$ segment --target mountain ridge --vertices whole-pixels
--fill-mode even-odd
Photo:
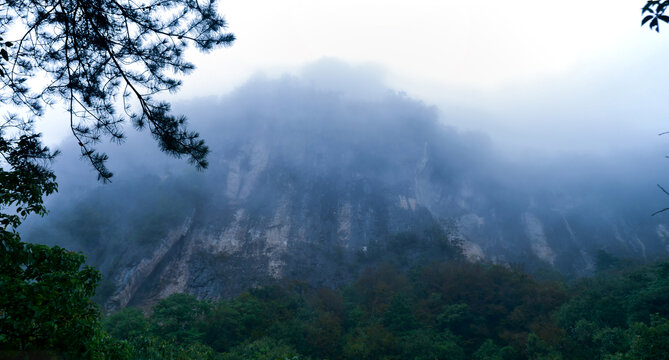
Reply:
[[[319,89],[296,77],[253,81],[214,104],[207,100],[184,105],[189,117],[198,119],[212,149],[211,168],[201,174],[169,160],[157,160],[140,145],[132,144],[118,154],[121,179],[111,185],[82,187],[76,184],[81,175],[65,174],[61,185],[78,189],[76,197],[55,197],[48,202],[52,212],[45,220],[28,222],[26,235],[29,241],[65,245],[84,252],[105,277],[98,296],[109,310],[131,305],[147,307],[174,292],[189,292],[201,298],[229,297],[273,279],[296,278],[321,286],[337,286],[353,278],[365,265],[390,260],[409,266],[423,260],[456,259],[461,252],[469,261],[487,261],[504,264],[523,263],[529,270],[546,268],[577,276],[592,273],[598,250],[648,261],[669,256],[669,233],[662,217],[651,218],[638,204],[649,197],[633,192],[642,182],[622,176],[611,182],[595,181],[599,164],[557,166],[536,176],[529,165],[515,166],[498,156],[489,138],[479,133],[464,133],[444,124],[435,108],[390,90],[370,99],[344,96],[341,92]],[[558,174],[571,166],[583,173],[581,178],[560,180]],[[139,151],[148,158],[139,161]]]

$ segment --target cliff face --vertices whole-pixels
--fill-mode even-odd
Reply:
[[[436,237],[441,231],[439,221],[418,201],[409,184],[405,187],[384,182],[359,173],[347,177],[348,169],[323,169],[319,175],[312,169],[289,165],[277,158],[263,141],[255,140],[225,161],[218,185],[206,189],[207,199],[192,208],[192,212],[176,222],[163,224],[169,231],[157,241],[155,247],[139,252],[136,246],[127,243],[125,252],[107,276],[114,279],[114,292],[107,305],[114,308],[130,305],[145,305],[175,292],[189,292],[205,298],[215,298],[236,294],[249,287],[265,283],[268,279],[295,278],[321,285],[335,285],[349,280],[361,265],[380,260],[387,247],[386,242],[395,234],[432,231]],[[409,243],[405,255],[447,260],[455,256],[455,251],[445,237],[437,253],[427,255],[422,249],[413,249]]]
[[[212,118],[200,127],[212,147],[211,169],[195,175],[188,170],[150,171],[140,165],[119,176],[118,184],[79,192],[79,197],[55,198],[49,203],[53,213],[43,221],[33,222],[26,230],[28,240],[64,245],[85,252],[105,276],[99,295],[109,309],[147,305],[178,291],[213,299],[233,295],[271,279],[296,278],[318,285],[335,285],[346,281],[364,266],[388,260],[406,267],[423,260],[449,260],[461,253],[472,261],[485,260],[502,263],[522,263],[530,269],[549,268],[578,275],[592,272],[597,251],[605,250],[616,255],[651,260],[669,255],[669,228],[658,218],[650,218],[651,209],[630,207],[645,200],[633,191],[638,184],[621,178],[614,184],[587,174],[574,180],[556,180],[558,168],[537,174],[497,158],[485,136],[460,133],[442,124],[435,110],[400,94],[388,93],[373,99],[355,100],[328,91],[317,91],[297,81],[283,79],[248,85],[214,106],[221,110],[200,115],[204,104],[192,104],[190,117]],[[136,152],[118,156],[129,162],[136,157]],[[575,173],[592,167],[570,164]]]

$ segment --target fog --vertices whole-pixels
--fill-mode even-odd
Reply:
[[[646,27],[639,28],[638,4],[621,0],[541,2],[525,0],[463,2],[427,0],[405,2],[336,0],[229,0],[220,5],[237,40],[233,47],[200,54],[186,48],[184,56],[197,70],[171,74],[186,79],[149,97],[168,106],[192,138],[205,140],[207,157],[195,167],[187,156],[167,155],[149,131],[124,124],[122,139],[92,139],[87,146],[113,175],[103,181],[83,152],[71,116],[58,101],[36,120],[35,128],[55,158],[41,163],[53,167],[59,191],[44,197],[46,216],[28,215],[11,237],[19,264],[17,274],[35,278],[9,285],[38,294],[35,302],[22,307],[53,326],[44,305],[62,298],[85,310],[83,327],[59,315],[87,334],[103,335],[104,342],[86,342],[86,353],[202,356],[232,358],[269,357],[391,358],[562,358],[585,358],[610,353],[617,358],[654,353],[656,333],[667,329],[669,236],[669,109],[666,105],[668,42]],[[40,259],[50,250],[57,261],[67,254],[69,270],[44,277]],[[16,325],[13,345],[30,351],[51,337],[24,336]],[[154,77],[168,70],[146,63]],[[651,26],[666,18],[660,5]],[[126,49],[106,43],[109,56]],[[159,37],[177,37],[151,29]],[[36,329],[39,321],[22,321]],[[142,74],[123,78],[141,81]],[[664,37],[669,22],[660,24]]]
[[[666,181],[666,144],[661,141],[643,143],[633,132],[624,132],[630,139],[619,146],[602,147],[584,140],[602,133],[615,133],[615,121],[605,128],[584,124],[581,129],[554,125],[562,117],[579,116],[583,122],[597,114],[625,117],[632,113],[607,92],[591,90],[592,110],[581,105],[589,100],[578,94],[591,93],[588,87],[537,92],[533,99],[515,99],[517,107],[509,105],[501,111],[507,118],[516,115],[530,126],[555,126],[555,130],[546,129],[543,137],[535,131],[532,142],[548,144],[541,150],[529,151],[527,138],[515,150],[508,147],[515,142],[508,132],[465,130],[477,108],[454,110],[433,105],[384,84],[385,70],[371,65],[352,65],[333,59],[324,59],[306,66],[299,73],[276,76],[258,74],[229,94],[173,103],[175,112],[187,114],[191,127],[198,130],[211,148],[209,169],[198,173],[184,161],[162,154],[147,133],[129,131],[125,144],[100,144],[110,156],[109,167],[115,174],[110,185],[97,183],[92,168],[78,157],[78,150],[70,139],[59,146],[63,153],[54,164],[61,190],[46,200],[51,213],[44,219],[30,218],[24,225],[26,240],[61,245],[84,251],[109,279],[119,278],[121,269],[134,266],[187,218],[198,217],[208,230],[233,228],[240,209],[250,216],[245,226],[249,229],[271,229],[277,216],[304,228],[287,239],[310,237],[310,241],[339,243],[337,224],[346,206],[360,209],[360,215],[351,215],[353,232],[345,247],[366,248],[399,231],[418,231],[432,221],[454,225],[469,257],[504,263],[525,261],[535,267],[547,264],[561,271],[580,274],[591,271],[596,253],[602,250],[621,256],[647,260],[666,258],[669,245],[664,228],[666,215],[650,215],[669,204],[669,198],[655,186]],[[568,143],[554,144],[565,132],[574,136]],[[101,293],[109,295],[120,280]],[[598,101],[606,101],[610,109],[598,107]],[[658,138],[655,130],[648,135],[651,140]],[[327,259],[330,247],[321,248]]]
[[[374,64],[350,64],[331,58],[325,58],[305,66],[297,72],[275,76],[258,73],[230,94],[173,102],[175,112],[187,115],[191,127],[199,131],[213,151],[210,158],[214,173],[226,149],[267,126],[291,136],[289,129],[313,136],[313,131],[324,137],[347,136],[353,142],[373,134],[379,142],[395,142],[400,133],[383,134],[381,129],[393,127],[403,111],[417,111],[403,116],[412,117],[405,126],[416,132],[426,130],[423,121],[450,131],[459,143],[453,146],[458,154],[465,153],[472,159],[483,159],[493,165],[491,175],[501,176],[510,165],[522,169],[524,174],[543,174],[550,183],[558,184],[567,179],[590,180],[599,176],[609,180],[632,179],[651,185],[662,183],[668,161],[664,157],[669,151],[669,138],[657,135],[668,128],[669,111],[663,104],[662,77],[650,79],[642,75],[646,70],[637,67],[622,69],[623,65],[597,71],[583,70],[574,75],[546,80],[542,87],[532,83],[527,90],[516,87],[495,95],[494,99],[478,96],[481,101],[479,108],[470,100],[457,105],[429,103],[403,90],[389,87],[386,83],[389,76],[386,70]],[[111,155],[110,166],[117,175],[115,181],[139,172],[161,175],[188,171],[188,165],[159,152],[148,135],[129,129],[127,142],[121,146],[102,144],[102,148]],[[58,176],[65,187],[75,177],[81,186],[95,187],[94,174],[84,161],[76,160],[72,139],[67,139],[59,146],[65,153],[57,162]],[[364,107],[380,110],[376,119],[366,118]],[[286,139],[279,149],[296,146],[293,139]],[[509,181],[524,181],[525,175]],[[355,104],[359,111],[346,108]],[[659,66],[662,56],[653,61]]]
[[[288,73],[298,77],[305,67],[323,57],[335,58],[362,69],[355,76],[380,77],[388,87],[439,108],[441,118],[460,129],[487,132],[501,150],[521,157],[528,153],[583,152],[606,154],[620,148],[637,149],[641,146],[661,147],[662,141],[654,135],[665,130],[666,109],[661,105],[666,73],[660,70],[669,53],[665,36],[640,27],[639,9],[645,2],[594,0],[587,2],[572,0],[554,3],[519,0],[500,2],[486,0],[477,4],[421,0],[408,4],[373,1],[311,1],[293,0],[279,4],[265,0],[251,2],[233,0],[222,3],[220,9],[230,23],[230,30],[240,38],[234,46],[205,54],[189,51],[186,56],[196,64],[196,70],[184,78],[184,84],[178,93],[163,95],[170,102],[228,94],[260,71],[273,79]],[[66,120],[56,109],[39,126],[49,144],[55,145],[68,136]]]

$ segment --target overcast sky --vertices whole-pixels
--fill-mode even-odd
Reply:
[[[609,56],[615,49],[627,47],[642,38],[639,26],[641,1],[619,0],[564,0],[559,2],[537,0],[475,1],[419,0],[410,1],[352,0],[288,0],[284,1],[228,0],[221,3],[220,8],[238,39],[233,48],[215,52],[218,56],[209,56],[200,62],[201,72],[217,73],[228,82],[238,82],[259,69],[275,70],[289,68],[327,56],[354,62],[372,62],[382,65],[404,81],[430,83],[434,85],[463,87],[476,90],[488,90],[567,71],[574,66],[600,56]],[[194,87],[184,90],[197,92]]]
[[[532,0],[481,1],[421,0],[406,1],[370,0],[224,0],[219,5],[237,39],[233,46],[206,54],[189,53],[198,70],[187,77],[180,92],[169,96],[170,100],[226,94],[259,72],[272,76],[299,72],[300,67],[324,57],[336,58],[382,75],[389,87],[439,107],[443,120],[464,129],[482,130],[511,151],[608,151],[613,148],[653,144],[664,141],[656,134],[669,129],[669,113],[664,105],[669,84],[665,65],[669,55],[669,25],[660,35],[640,26],[642,0],[570,0],[554,1]],[[54,130],[42,124],[47,142],[53,144],[67,134],[65,126]]]

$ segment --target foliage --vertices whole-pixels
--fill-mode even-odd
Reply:
[[[499,266],[462,263],[434,263],[404,273],[389,264],[365,270],[356,282],[340,289],[310,288],[301,283],[289,282],[252,290],[232,299],[213,302],[201,301],[187,295],[174,295],[157,303],[148,317],[137,310],[124,310],[104,320],[107,330],[119,339],[127,339],[130,353],[139,358],[159,348],[168,348],[175,354],[185,354],[198,344],[202,358],[238,359],[438,359],[517,360],[600,359],[605,360],[666,359],[669,352],[669,321],[666,316],[669,305],[664,299],[668,262],[636,269],[623,265],[624,270],[604,272],[597,277],[568,284],[535,280],[525,274]],[[165,332],[158,324],[180,324],[175,331]],[[121,329],[130,329],[130,324],[139,324],[124,335]],[[191,337],[173,334],[198,334]],[[610,299],[600,301],[607,293]],[[649,309],[655,312],[643,317]],[[618,315],[608,308],[617,308]]]
[[[31,134],[32,128],[30,124],[23,124],[14,118],[9,118],[0,129],[0,151],[8,167],[0,167],[0,290],[0,351],[36,351],[47,350],[52,352],[73,354],[85,358],[94,358],[112,350],[113,342],[100,328],[98,309],[91,300],[100,277],[96,270],[84,264],[85,256],[57,247],[23,243],[15,229],[28,214],[35,213],[43,216],[46,212],[42,197],[56,191],[55,176],[47,165],[55,154],[39,143],[39,135]],[[5,132],[12,130],[16,131],[11,136]]]
[[[236,346],[228,352],[222,355],[222,359],[229,360],[265,360],[306,359],[298,355],[295,349],[283,343],[270,338],[263,338],[252,342]]]
[[[22,243],[15,233],[2,230],[2,246],[0,253],[0,350],[49,350],[64,353],[76,354],[83,358],[93,358],[103,351],[107,339],[100,326],[98,309],[91,299],[100,276],[96,270],[88,266],[82,266],[85,260],[84,256],[58,247]]]
[[[189,360],[193,359],[212,360],[221,358],[210,347],[200,343],[183,344],[173,341],[154,336],[148,336],[143,335],[132,337],[127,343],[128,351],[118,359],[129,360],[139,359],[148,360],[162,360],[166,359],[179,360]]]
[[[180,343],[193,343],[200,339],[203,335],[199,328],[199,324],[203,319],[207,312],[208,306],[201,302],[191,295],[185,294],[173,294],[160,302],[153,308],[153,312],[151,316],[151,327],[153,333],[162,338],[173,340]]]
[[[593,279],[584,279],[575,284],[573,290],[576,294],[556,312],[555,316],[560,326],[566,330],[563,353],[573,358],[621,358],[640,359],[647,354],[653,354],[653,348],[661,348],[667,344],[653,335],[663,331],[663,324],[669,315],[669,263],[665,262],[636,269],[628,269],[623,272],[606,272]]]
[[[399,337],[402,350],[401,356],[403,359],[426,360],[439,359],[460,360],[466,358],[464,350],[461,345],[461,340],[449,331],[437,332],[430,329],[417,329],[406,333]]]
[[[0,52],[4,60],[0,65],[3,90],[0,102],[9,102],[28,108],[34,115],[41,115],[45,104],[50,104],[56,99],[65,99],[70,116],[70,127],[81,148],[82,156],[88,159],[103,180],[108,180],[112,175],[105,165],[106,155],[95,151],[93,145],[106,136],[119,142],[124,138],[122,124],[129,118],[137,128],[147,127],[163,151],[174,156],[188,155],[189,161],[199,167],[206,167],[207,148],[197,134],[187,129],[185,118],[171,115],[168,103],[154,100],[152,96],[161,91],[175,91],[181,83],[176,76],[191,71],[194,65],[184,60],[184,51],[190,44],[205,51],[221,45],[229,45],[235,37],[225,31],[226,22],[217,12],[216,1],[160,0],[133,1],[123,0],[106,0],[91,2],[81,0],[57,1],[12,0],[2,4],[3,16],[0,20],[0,34],[7,33],[9,28],[22,30],[22,35],[14,41],[5,42]],[[36,76],[45,76],[48,80],[42,88],[27,80]],[[118,96],[123,100],[122,112],[117,111]]]
[[[547,329],[552,329],[548,314],[556,309],[567,297],[557,284],[537,282],[529,277],[495,266],[452,263],[428,265],[405,274],[391,265],[383,265],[364,271],[356,282],[342,289],[311,289],[300,283],[288,283],[251,290],[233,299],[214,302],[199,301],[188,295],[174,295],[155,304],[151,316],[143,318],[150,323],[139,337],[158,338],[184,345],[199,343],[209,347],[226,358],[264,358],[265,354],[318,359],[435,359],[469,359],[489,339],[502,345],[493,350],[507,360],[525,352],[527,335],[535,329],[548,347],[555,342]],[[137,310],[127,310],[109,317],[104,323],[110,333],[117,334],[123,323],[143,323]],[[470,289],[467,284],[478,278],[475,284],[482,288]],[[133,340],[126,335],[115,335],[120,339]],[[484,347],[479,354],[492,352]],[[517,290],[500,291],[515,286]],[[501,309],[495,304],[507,304]],[[167,323],[172,330],[165,331]]]
[[[110,335],[122,340],[126,340],[140,336],[146,333],[149,329],[149,321],[139,309],[133,308],[125,308],[110,316],[105,318],[103,322],[104,327]]]
[[[34,134],[33,123],[25,123],[15,117],[10,117],[0,127],[0,154],[6,166],[0,166],[0,211],[0,226],[4,230],[15,229],[28,214],[34,213],[40,215],[47,214],[43,202],[43,197],[51,194],[57,190],[56,177],[48,167],[49,161],[58,154],[51,152],[49,148],[41,145],[39,134]]]
[[[628,332],[628,337],[631,341],[630,349],[626,355],[626,358],[631,359],[647,360],[654,359],[669,359],[669,320],[662,318],[658,315],[654,315],[651,320],[650,326],[643,323],[637,323],[633,324]]]
[[[666,23],[669,22],[669,16],[665,15],[664,16],[665,12],[669,6],[669,1],[665,0],[648,0],[644,7],[642,9],[642,15],[644,15],[641,25],[648,23],[649,28],[659,32],[659,21],[662,21]]]
[[[215,1],[165,0],[130,1],[123,0],[69,1],[9,0],[0,5],[0,34],[5,35],[9,30],[23,32],[15,41],[0,40],[0,104],[12,104],[37,116],[42,115],[44,107],[59,99],[65,100],[70,116],[70,128],[80,147],[82,156],[88,159],[102,180],[107,181],[112,175],[105,165],[107,157],[93,148],[104,136],[120,142],[123,138],[122,123],[129,118],[138,129],[147,128],[164,152],[177,157],[184,155],[199,168],[206,167],[208,149],[198,134],[187,129],[185,118],[172,115],[168,103],[153,100],[152,96],[161,91],[175,91],[181,83],[176,77],[193,69],[193,65],[183,59],[184,51],[190,43],[203,51],[231,43],[235,37],[225,32],[226,21],[217,13]],[[34,349],[67,354],[80,358],[123,357],[131,353],[128,343],[113,341],[101,328],[98,310],[91,300],[101,276],[95,269],[84,265],[84,256],[61,248],[23,243],[16,229],[28,214],[46,214],[42,198],[57,190],[55,176],[48,165],[57,154],[42,145],[33,125],[34,119],[8,114],[0,128],[0,350],[8,352]],[[163,335],[189,339],[194,336],[174,329],[167,316],[157,324]],[[43,86],[29,80],[38,76],[46,79]],[[200,344],[193,344],[192,354],[201,354]],[[119,95],[123,101],[120,114],[116,106]],[[131,319],[126,320],[115,332],[121,332]],[[154,358],[165,358],[161,352]]]

